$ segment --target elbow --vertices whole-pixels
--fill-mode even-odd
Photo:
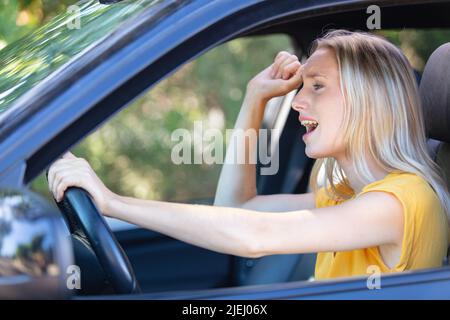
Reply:
[[[249,241],[249,237],[242,237],[242,236],[238,239],[234,238],[234,240],[227,242],[230,243],[234,243],[236,244],[232,246],[231,250],[227,250],[229,254],[231,254],[238,257],[245,258],[253,258],[251,259],[259,258],[263,256],[261,249],[257,243],[250,240]]]
[[[250,239],[246,239],[245,244],[245,251],[244,249],[241,256],[245,258],[251,258],[256,259],[254,258],[259,258],[268,255],[264,253],[261,242],[259,241],[257,237],[254,237]]]
[[[264,218],[262,214],[248,214],[249,219],[243,225],[238,234],[240,241],[243,245],[242,256],[246,258],[260,258],[271,254],[270,249],[271,244],[270,243],[268,235],[267,221]]]
[[[248,251],[246,255],[245,253],[245,258],[254,259],[260,258],[266,256],[266,254],[264,254],[258,251]]]

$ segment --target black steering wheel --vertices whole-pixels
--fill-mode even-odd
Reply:
[[[57,205],[65,217],[71,234],[79,239],[90,249],[94,252],[106,276],[107,281],[109,282],[116,293],[123,294],[139,293],[141,292],[135,276],[134,271],[125,253],[102,216],[97,209],[88,192],[81,188],[75,187],[69,187],[65,192],[60,203],[54,199]],[[46,174],[48,181],[48,168]]]

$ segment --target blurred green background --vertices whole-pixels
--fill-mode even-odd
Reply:
[[[171,151],[176,142],[171,141],[171,134],[177,127],[192,130],[194,121],[201,120],[205,128],[219,128],[223,131],[228,128],[233,128],[248,80],[265,67],[271,63],[276,53],[281,50],[290,50],[291,46],[289,38],[283,35],[274,35],[235,40],[215,48],[197,59],[185,65],[171,76],[137,99],[133,103],[72,149],[75,155],[86,158],[103,181],[112,191],[129,196],[174,201],[202,202],[207,203],[213,198],[220,171],[221,164],[174,165],[171,161]],[[57,1],[30,0],[18,1],[0,0],[0,49],[46,23],[59,13],[63,13],[73,1],[61,0]],[[441,30],[383,30],[379,32],[401,48],[415,68],[421,72],[430,53],[439,45],[450,40],[450,32]],[[45,196],[50,197],[45,179],[42,175],[32,183],[32,188]],[[194,145],[193,152],[199,152],[198,147]]]
[[[64,12],[68,5],[75,3],[73,0],[24,0],[20,1],[16,0],[0,0],[0,48],[1,48],[39,27],[59,13]]]

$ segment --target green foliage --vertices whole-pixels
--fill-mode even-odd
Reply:
[[[212,50],[196,60],[185,65],[170,77],[160,83],[129,106],[74,148],[73,152],[78,156],[86,158],[105,184],[117,193],[136,197],[176,201],[200,201],[213,198],[220,171],[221,164],[173,164],[171,160],[172,147],[178,142],[170,140],[172,132],[180,127],[193,131],[194,121],[202,121],[205,128],[218,126],[224,134],[225,128],[233,128],[242,100],[246,84],[252,76],[271,63],[276,53],[290,47],[289,39],[285,35],[235,40]],[[44,193],[48,188],[44,179],[40,177],[33,184],[34,189]],[[192,152],[200,152],[194,146]]]
[[[436,48],[445,43],[450,41],[450,30],[430,29],[423,30],[407,29],[402,30],[384,30],[379,33],[398,46],[408,58],[413,67],[418,71],[422,71],[428,58]]]
[[[76,2],[73,0],[25,0],[21,1],[13,0],[0,0],[0,48],[5,45],[17,40],[38,27],[50,19],[58,13],[63,12],[67,6]]]

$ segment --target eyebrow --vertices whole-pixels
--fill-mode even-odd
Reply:
[[[303,76],[306,78],[322,77],[326,78],[328,77],[324,74],[319,72],[313,71],[314,72],[307,73]]]

